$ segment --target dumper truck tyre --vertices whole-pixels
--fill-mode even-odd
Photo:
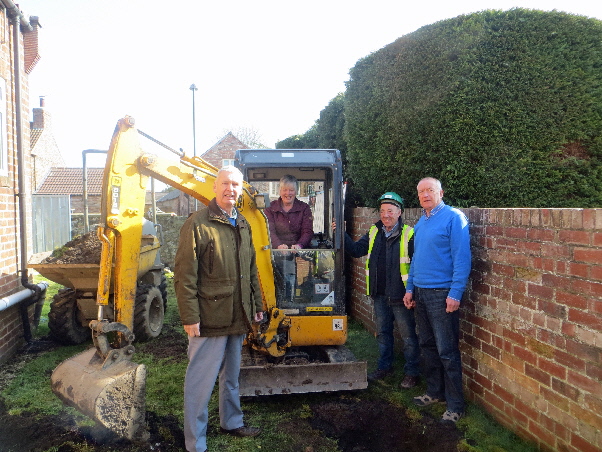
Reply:
[[[87,326],[88,322],[83,318],[83,314],[78,306],[77,299],[77,292],[69,287],[58,291],[50,305],[49,318],[49,329],[54,340],[63,344],[70,345],[80,344],[91,339],[91,329]]]
[[[164,273],[161,276],[161,284],[159,285],[159,289],[163,298],[164,304],[164,312],[167,312],[168,297],[167,286],[167,279]]]
[[[164,321],[165,310],[163,297],[159,288],[151,285],[139,285],[137,289],[136,301],[134,315],[134,333],[136,341],[147,341],[158,336],[161,332]]]

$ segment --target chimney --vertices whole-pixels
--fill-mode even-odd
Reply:
[[[33,120],[31,124],[31,129],[39,129],[50,128],[51,124],[50,114],[44,110],[45,104],[45,100],[44,96],[40,96],[40,107],[32,109],[33,116]]]

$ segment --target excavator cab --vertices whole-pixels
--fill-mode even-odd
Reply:
[[[338,150],[304,150],[243,149],[236,152],[235,164],[243,173],[244,179],[260,193],[264,193],[270,202],[279,198],[279,179],[285,175],[293,175],[299,182],[297,198],[309,204],[313,217],[313,226],[314,236],[309,248],[296,251],[271,248],[276,288],[276,307],[289,316],[345,316],[345,289],[343,273],[343,256],[341,230],[336,238],[331,226],[332,221],[342,222],[344,217],[344,199],[342,177],[342,161]]]
[[[332,229],[332,222],[344,224],[344,189],[340,151],[329,149],[243,149],[236,152],[235,165],[243,172],[244,180],[271,202],[279,198],[279,180],[285,175],[293,175],[299,183],[297,197],[311,206],[314,236],[309,248],[298,250],[280,250],[270,247],[274,278],[275,300],[267,299],[268,321],[249,343],[249,356],[241,368],[240,387],[241,395],[265,395],[283,393],[297,393],[366,388],[366,362],[358,362],[344,345],[347,339],[347,321],[345,301],[343,228]],[[261,347],[263,335],[278,343],[276,354],[273,347]],[[269,357],[260,352],[270,350]],[[266,363],[280,364],[266,367]]]

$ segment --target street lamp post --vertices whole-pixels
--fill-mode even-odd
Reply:
[[[192,108],[193,129],[193,154],[195,158],[196,156],[196,132],[195,127],[196,123],[195,118],[195,91],[197,91],[198,90],[195,84],[190,85],[190,89],[192,92],[192,102],[193,110]]]
[[[195,91],[197,91],[198,90],[195,84],[190,85],[190,89],[192,92],[192,109],[193,131],[193,156],[196,157],[196,131],[195,108]],[[198,210],[198,201],[195,197],[195,200],[194,205],[195,211]]]

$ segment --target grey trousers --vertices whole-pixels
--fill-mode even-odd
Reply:
[[[243,426],[243,414],[240,406],[239,385],[239,378],[242,344],[245,335],[231,335],[214,337],[189,337],[188,355],[189,361],[186,373],[184,387],[184,430],[186,450],[190,452],[203,452],[207,449],[206,438],[208,419],[208,404],[217,378],[219,375],[219,404],[220,426],[229,430],[238,428]]]

